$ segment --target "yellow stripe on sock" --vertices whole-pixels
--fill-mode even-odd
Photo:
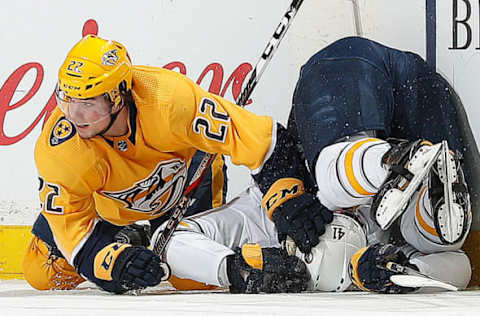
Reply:
[[[354,155],[356,150],[366,143],[371,142],[377,141],[380,139],[373,138],[369,138],[362,141],[355,143],[352,147],[346,154],[345,163],[345,167],[347,178],[349,182],[352,187],[358,194],[366,196],[370,196],[375,194],[364,189],[360,184],[355,177],[354,173],[353,162]]]

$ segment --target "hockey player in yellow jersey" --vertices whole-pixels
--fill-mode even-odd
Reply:
[[[295,144],[284,128],[269,117],[255,115],[218,96],[205,91],[183,75],[164,69],[145,66],[133,66],[124,46],[89,34],[73,47],[60,69],[56,94],[58,106],[45,125],[36,145],[35,158],[40,180],[40,195],[44,224],[49,228],[65,264],[103,289],[115,293],[152,286],[169,277],[169,268],[151,251],[144,247],[116,243],[114,237],[123,227],[138,221],[159,218],[174,207],[182,195],[192,157],[198,150],[229,155],[234,163],[248,166],[264,197],[263,206],[277,227],[280,240],[290,235],[302,251],[307,252],[318,243],[318,236],[324,232],[324,225],[332,220],[332,216],[305,188],[301,170],[301,160],[295,152]],[[33,240],[26,258],[39,251]],[[36,270],[26,268],[26,280],[34,280],[30,272]]]

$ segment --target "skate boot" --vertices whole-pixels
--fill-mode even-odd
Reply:
[[[379,226],[384,230],[388,229],[391,225],[405,210],[412,196],[418,189],[430,172],[432,168],[437,161],[444,145],[443,143],[433,145],[429,142],[425,140],[407,141],[408,140],[388,139],[391,145],[391,149],[385,153],[382,159],[382,163],[389,168],[389,173],[385,181],[379,189],[373,199],[372,206],[372,214]]]

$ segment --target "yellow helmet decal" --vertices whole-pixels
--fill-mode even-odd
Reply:
[[[127,90],[131,89],[132,83],[132,65],[126,49],[123,45],[117,42],[103,39],[91,34],[81,39],[71,50],[60,68],[58,76],[58,88],[63,92],[66,97],[83,99],[95,97],[103,94],[107,94],[114,105],[118,105],[121,101],[119,87],[123,83],[124,88]]]

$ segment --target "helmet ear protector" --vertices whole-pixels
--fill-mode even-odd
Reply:
[[[110,93],[104,93],[106,100],[112,104],[112,112],[124,105],[121,103],[122,97],[126,95],[128,91],[126,82],[125,80],[119,83],[118,89],[111,90]]]

